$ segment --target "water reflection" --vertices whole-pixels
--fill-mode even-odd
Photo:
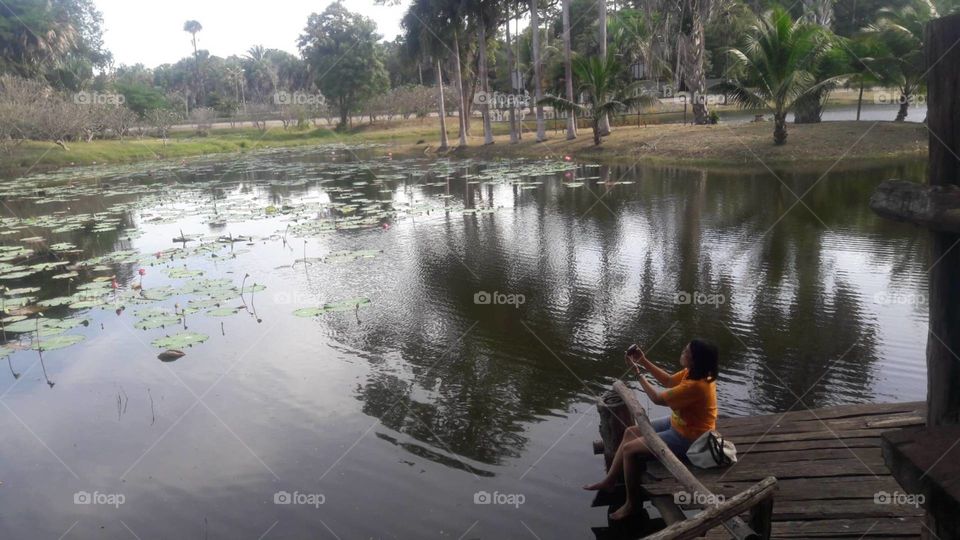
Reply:
[[[866,203],[876,183],[889,177],[922,179],[923,164],[828,172],[690,170],[666,167],[579,166],[568,174],[521,163],[389,161],[372,152],[363,164],[347,155],[298,151],[103,176],[102,184],[128,187],[124,194],[39,204],[28,196],[8,200],[17,216],[109,212],[123,224],[117,231],[76,230],[55,238],[79,246],[78,260],[132,248],[146,255],[170,249],[174,236],[206,235],[217,245],[176,263],[231,281],[239,293],[227,304],[240,312],[227,320],[189,314],[189,328],[211,337],[175,363],[160,363],[128,312],[51,308],[51,317],[79,313],[91,320],[85,343],[45,359],[46,386],[23,351],[8,356],[9,406],[82,476],[112,485],[135,462],[124,490],[152,507],[131,506],[123,520],[137,530],[162,530],[173,512],[200,523],[237,535],[266,530],[279,514],[278,535],[301,536],[328,526],[344,536],[384,536],[369,519],[369,507],[382,508],[395,536],[461,535],[479,518],[470,498],[477,489],[523,491],[531,502],[516,514],[545,538],[588,529],[587,504],[575,487],[594,474],[588,443],[595,437],[594,396],[625,373],[621,352],[637,340],[659,364],[672,367],[686,341],[697,335],[716,340],[724,354],[719,403],[725,416],[854,402],[922,399],[926,312],[922,306],[880,301],[881,295],[919,295],[925,291],[925,236],[915,229],[875,218]],[[40,502],[55,508],[58,520],[42,529],[56,537],[73,522],[78,509],[58,506],[64,471],[37,471],[35,441],[16,419],[2,417],[13,436],[2,442],[14,485],[26,485],[32,473],[52,480],[32,498],[0,497],[12,515],[34,516]],[[267,506],[272,492],[294,481],[338,495],[321,514]],[[371,302],[312,318],[293,317],[294,308],[323,306],[359,297]],[[73,284],[35,276],[22,281],[42,288],[41,299],[66,295]],[[209,399],[212,417],[189,412],[197,393],[229,374]],[[526,534],[517,523],[485,519],[483,532],[503,537]],[[141,264],[124,259],[108,263],[120,283],[132,283]],[[25,518],[0,527],[20,537],[38,525]],[[168,285],[161,266],[149,269],[147,290]],[[414,524],[408,517],[428,506],[438,513]],[[252,236],[249,242],[214,242],[220,237]],[[121,387],[129,391],[117,415],[116,395]]]

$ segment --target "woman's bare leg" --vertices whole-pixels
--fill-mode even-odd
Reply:
[[[593,491],[602,490],[608,491],[613,489],[623,470],[623,455],[625,446],[632,441],[639,437],[639,429],[634,426],[630,426],[625,432],[621,443],[616,452],[606,476],[604,479],[597,483],[584,486],[585,490]]]
[[[631,442],[626,449],[622,458],[625,481],[627,489],[625,505],[609,516],[613,520],[619,520],[627,517],[633,513],[633,501],[641,499],[641,475],[643,470],[640,461],[651,454],[642,436]]]

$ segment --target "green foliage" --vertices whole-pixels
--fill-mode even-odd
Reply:
[[[718,87],[741,106],[753,108],[769,108],[773,110],[775,119],[774,140],[776,144],[786,143],[786,116],[800,98],[836,80],[832,78],[823,79],[818,84],[816,74],[812,72],[832,45],[831,33],[818,25],[794,20],[783,8],[777,7],[757,19],[747,36],[743,48],[730,50],[730,54],[735,64],[745,74],[742,79],[728,81]]]
[[[126,106],[142,118],[146,115],[148,111],[167,108],[169,105],[163,93],[158,89],[150,86],[133,83],[116,83],[116,91],[124,96]]]
[[[330,5],[320,14],[311,14],[304,32],[299,39],[299,47],[309,66],[314,82],[329,102],[339,112],[341,128],[346,126],[350,113],[358,110],[367,100],[388,87],[388,77],[383,64],[383,50],[378,41],[381,37],[376,31],[376,25],[371,19],[349,11],[339,1]]]
[[[542,104],[551,105],[554,109],[571,113],[581,113],[589,115],[592,120],[594,145],[601,145],[600,130],[600,119],[606,115],[652,103],[656,99],[643,93],[639,83],[627,83],[627,75],[622,65],[611,52],[605,57],[579,57],[573,61],[573,69],[579,92],[587,95],[587,102],[583,104],[575,103],[566,99],[554,96],[548,96],[541,100]]]

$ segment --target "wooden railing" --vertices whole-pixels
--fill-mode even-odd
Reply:
[[[770,539],[773,504],[773,496],[777,481],[775,477],[768,477],[728,500],[717,497],[675,456],[653,429],[646,411],[638,401],[633,391],[621,381],[616,381],[612,387],[629,410],[648,448],[660,463],[697,499],[716,502],[694,517],[677,522],[646,538],[659,540],[695,538],[722,524],[733,537],[739,540]],[[738,516],[748,510],[750,514],[749,525]]]

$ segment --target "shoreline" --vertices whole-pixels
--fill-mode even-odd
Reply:
[[[642,126],[616,126],[600,147],[593,146],[590,130],[581,128],[576,139],[567,141],[563,131],[549,131],[547,140],[537,144],[532,122],[524,122],[523,140],[511,145],[504,125],[495,125],[494,145],[483,145],[482,122],[474,118],[467,148],[452,146],[444,152],[438,152],[439,129],[435,120],[427,119],[360,127],[344,135],[324,128],[297,131],[270,129],[264,133],[248,128],[216,130],[206,137],[178,134],[165,143],[158,139],[101,140],[68,144],[66,150],[53,143],[26,141],[0,154],[0,178],[15,178],[25,174],[75,166],[114,164],[255,152],[260,149],[299,148],[336,143],[380,143],[396,157],[455,157],[489,159],[531,158],[563,159],[567,156],[578,161],[616,165],[641,164],[686,168],[755,169],[761,170],[788,166],[793,170],[860,167],[866,164],[893,164],[927,158],[929,133],[923,124],[867,121],[838,121],[788,126],[788,142],[779,148],[772,143],[772,124],[768,122],[697,126],[677,124],[662,124]],[[448,139],[455,143],[457,139],[455,123],[448,123]]]

